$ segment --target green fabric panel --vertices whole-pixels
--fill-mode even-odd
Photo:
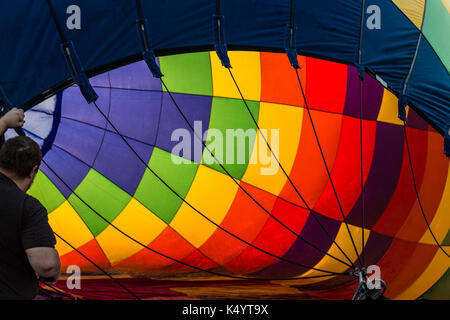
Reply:
[[[450,246],[450,229],[447,234],[442,243],[443,246]]]
[[[241,179],[247,168],[255,140],[256,132],[256,127],[243,101],[239,99],[213,97],[211,114],[206,144],[231,175],[237,179]],[[208,150],[204,149],[202,163],[207,166],[223,173],[226,173],[213,158]],[[259,110],[259,102],[251,101],[246,101],[255,119],[258,120]],[[219,129],[223,141],[221,142],[212,129]],[[215,150],[214,145],[223,146]],[[236,137],[239,132],[241,137]],[[220,154],[220,149],[222,149],[222,154]]]
[[[424,299],[445,300],[450,300],[450,270],[448,269],[446,273],[427,291],[420,297],[420,299]]]
[[[165,82],[170,92],[189,94],[205,95],[210,96],[213,94],[211,68],[209,52],[202,52],[198,53],[191,53],[159,57],[160,66],[161,70],[164,75],[163,79]]]
[[[49,213],[56,209],[58,207],[66,200],[64,196],[43,172],[39,170],[31,187],[27,193],[39,200]]]
[[[131,200],[131,196],[117,186],[112,182],[93,169],[91,169],[75,191],[78,196],[91,207],[110,222],[114,222],[113,221]],[[83,220],[94,236],[96,236],[104,230],[109,224],[101,218],[87,206],[76,196],[73,193],[68,200]]]
[[[152,173],[147,168],[134,196],[135,198],[165,222],[169,224],[177,212],[183,201]],[[166,183],[184,199],[191,185],[197,171],[198,165],[183,158],[184,163],[178,164],[173,161],[172,157],[177,160],[181,160],[182,158],[155,147],[149,162],[149,167]]]
[[[423,28],[423,33],[443,63],[449,73],[450,71],[450,43],[449,39],[450,21],[450,15],[441,0],[436,0],[432,1],[426,1],[426,6],[424,23]]]

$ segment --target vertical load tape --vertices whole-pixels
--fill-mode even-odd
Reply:
[[[156,56],[153,49],[149,39],[147,24],[147,20],[141,17],[136,21],[139,35],[141,39],[142,47],[142,58],[146,63],[152,74],[156,78],[161,78],[163,75],[160,68],[156,62]],[[141,16],[141,10],[139,14]]]
[[[285,30],[285,51],[292,66],[296,69],[300,69],[297,57],[296,42],[296,33],[297,29],[295,25],[295,0],[291,0],[290,7],[290,21]]]
[[[214,44],[215,50],[223,66],[230,69],[231,65],[230,60],[228,56],[228,51],[226,42],[225,31],[225,21],[224,16],[215,14],[217,15],[213,15]]]
[[[98,95],[97,94],[91,85],[88,78],[83,69],[80,61],[77,55],[72,42],[67,42],[62,44],[62,49],[66,57],[67,62],[71,71],[71,76],[73,80],[79,87],[82,94],[88,103],[92,103],[98,99]]]
[[[93,102],[98,99],[98,96],[92,87],[77,55],[74,46],[72,42],[67,40],[66,36],[61,25],[59,21],[54,7],[51,0],[46,0],[50,12],[60,37],[62,44],[62,48],[65,58],[71,72],[71,77],[74,82],[78,85],[82,94],[88,103]]]
[[[300,69],[300,68],[297,56],[297,51],[295,48],[295,41],[296,27],[292,25],[287,25],[286,31],[285,34],[285,51],[292,66],[296,69]]]

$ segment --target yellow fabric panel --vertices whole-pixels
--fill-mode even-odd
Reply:
[[[448,14],[450,14],[450,0],[441,0],[442,3],[447,10]]]
[[[409,288],[393,299],[400,300],[411,300],[416,299],[424,293],[436,283],[443,275],[447,271],[450,266],[450,260],[441,250],[437,250],[436,254],[433,259],[425,270]],[[446,252],[450,252],[450,246],[445,246],[447,247],[443,247]]]
[[[61,236],[63,238],[69,243],[77,249],[94,238],[92,234],[81,218],[67,200],[66,200],[57,208],[48,215],[49,223],[54,232]],[[74,250],[63,241],[56,236],[57,243],[55,248],[61,256]]]
[[[119,229],[145,245],[149,244],[166,228],[167,224],[150,211],[133,197],[131,200],[119,215],[114,219],[113,224]],[[121,261],[131,256],[144,249],[143,247],[130,239],[109,225],[106,229],[97,236],[96,239],[109,261],[113,264]]]
[[[378,121],[390,123],[398,125],[403,125],[403,121],[398,118],[398,100],[396,96],[388,90],[384,88],[383,100],[379,112],[377,120]],[[408,115],[409,107],[406,107],[406,115]]]
[[[393,0],[393,1],[400,10],[413,22],[416,27],[420,30],[422,25],[424,12],[425,8],[425,0]]]
[[[439,243],[443,241],[447,234],[450,227],[450,167],[449,172],[447,176],[447,180],[445,188],[438,208],[433,219],[430,223],[430,227]],[[429,244],[436,244],[430,232],[427,230],[419,242]]]
[[[358,258],[354,248],[348,231],[345,223],[342,223],[337,235],[335,241],[355,265],[357,265]],[[349,267],[327,255],[326,255],[313,267],[320,269],[337,272],[345,272]],[[362,245],[362,228],[351,225],[348,225],[349,228],[359,255],[360,255],[363,250]],[[333,243],[328,251],[329,254],[345,262],[349,263],[349,262],[344,255],[334,243]],[[306,273],[298,277],[310,276],[325,275],[326,273],[314,270],[311,270]],[[319,278],[315,279],[305,279],[303,283],[314,283],[324,281],[325,278]],[[370,230],[364,229],[364,242],[366,245],[370,234]]]
[[[289,174],[293,166],[295,160],[301,133],[303,118],[303,108],[288,106],[277,104],[261,102],[259,115],[258,124],[262,131],[258,132],[247,169],[242,179],[245,182],[276,195],[280,193],[287,180],[286,176],[280,168],[276,158],[280,161],[287,174]],[[264,136],[271,147],[273,151],[277,156],[275,159],[265,143]],[[277,130],[278,134],[271,130],[273,129]]]
[[[187,202],[215,223],[220,225],[228,211],[232,203],[237,192],[238,186],[230,177],[226,175],[202,165],[199,165],[195,178],[185,198]],[[183,203],[170,224],[172,228],[193,245],[198,248],[210,237],[217,227],[212,223],[195,211],[184,202]]]
[[[229,56],[232,67],[232,73],[245,99],[250,100],[259,101],[261,93],[261,77],[260,54],[259,52],[249,52],[229,51]],[[224,97],[241,99],[239,92],[231,77],[227,68],[223,67],[215,52],[210,52],[211,67],[213,87],[213,95],[217,97]]]

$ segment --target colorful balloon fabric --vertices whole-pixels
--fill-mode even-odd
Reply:
[[[192,151],[188,162],[179,164],[172,160],[174,147],[181,142],[171,135],[177,128],[192,132],[158,79],[154,79],[142,61],[93,78],[91,81],[100,96],[98,104],[118,130],[172,191],[152,174],[106,122],[93,106],[85,102],[76,86],[27,112],[26,130],[44,146],[44,159],[60,178],[43,165],[30,193],[42,201],[48,210],[51,227],[69,243],[105,269],[132,274],[178,274],[198,271],[148,251],[122,234],[99,217],[85,203],[136,240],[163,254],[202,269],[219,270],[231,275],[251,275],[256,277],[304,277],[325,274],[274,258],[235,238],[226,230],[256,247],[299,264],[335,272],[348,271],[348,267],[325,254],[347,261],[337,247],[338,244],[353,263],[357,264],[357,256],[344,223],[310,123],[295,73],[284,53],[230,52],[237,81],[261,130],[279,129],[279,161],[331,238],[330,239],[299,197],[280,169],[275,174],[261,175],[261,168],[267,168],[272,165],[258,158],[260,150],[271,155],[259,135],[250,136],[245,163],[222,163],[239,183],[241,190],[203,147],[200,155],[195,150],[195,141],[200,141],[192,134]],[[389,284],[387,295],[392,298],[416,298],[424,294],[431,295],[448,280],[448,258],[436,247],[418,206],[406,150],[403,124],[396,115],[397,98],[367,74],[363,85],[363,143],[364,205],[365,206],[364,248],[362,248],[361,182],[360,182],[360,117],[358,69],[343,64],[299,56],[302,85],[328,166],[359,255],[365,257],[366,265],[375,264],[381,268],[383,278]],[[193,127],[200,124],[203,130],[216,129],[224,134],[224,153],[228,151],[226,129],[257,129],[227,71],[221,65],[215,52],[181,54],[159,58],[167,87]],[[411,149],[415,177],[430,228],[447,251],[450,243],[448,212],[450,203],[449,161],[441,152],[442,137],[412,110],[408,110],[407,137]],[[64,268],[78,264],[85,273],[99,271],[63,241],[57,241]],[[336,276],[298,281],[303,285],[320,282],[327,290],[335,290],[354,278]],[[178,197],[175,192],[215,223],[221,226],[223,231],[196,212]],[[36,123],[49,123],[49,130],[38,132]],[[297,237],[288,228],[323,251],[314,248]],[[284,225],[268,215],[245,191]],[[204,134],[206,146],[213,142]]]
[[[44,161],[30,193],[46,206],[64,268],[79,265],[84,274],[98,274],[101,270],[141,277],[182,276],[189,277],[221,275],[264,279],[282,285],[288,282],[303,291],[319,291],[329,296],[349,298],[358,278],[348,275],[350,265],[377,265],[386,284],[388,299],[449,298],[450,204],[450,137],[450,48],[444,31],[450,28],[450,0],[382,0],[362,1],[335,0],[193,1],[65,0],[0,2],[2,46],[0,50],[0,106],[26,109],[25,133],[35,139],[43,149]],[[299,63],[298,76],[290,64]],[[9,130],[6,139],[18,134]]]

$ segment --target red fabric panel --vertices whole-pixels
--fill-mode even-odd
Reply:
[[[236,196],[225,218],[221,224],[221,227],[242,239],[251,243],[256,237],[264,226],[269,216],[264,210],[260,207],[242,190],[238,189]],[[213,260],[222,265],[239,255],[248,245],[232,236],[224,231],[218,228],[213,234],[200,248],[201,251]],[[245,183],[241,181],[241,186],[270,213],[276,199],[274,195]]]
[[[167,266],[173,264],[173,261],[158,254],[154,253],[147,249],[143,248],[143,249],[131,257],[120,262],[115,267],[116,270],[122,270],[138,274],[141,273],[159,272],[164,274]],[[170,227],[169,225],[148,247],[177,260],[181,260],[196,250],[196,249]],[[181,263],[179,268],[182,268]]]
[[[253,243],[256,246],[278,256],[282,256],[290,248],[297,238],[294,234],[288,231],[276,221],[272,218],[269,218],[263,229]],[[248,247],[237,257],[223,266],[234,273],[243,274],[255,272],[278,260],[275,258],[251,247]]]
[[[339,147],[335,164],[331,171],[332,178],[345,216],[347,216],[360,196],[361,192],[361,178],[360,169],[361,165],[360,154],[360,120],[347,116],[343,116],[342,123],[342,128]],[[327,185],[313,209],[325,216],[339,221],[343,221],[333,189],[329,180]],[[376,123],[373,121],[367,121],[363,120],[363,161],[364,183],[370,171],[371,164],[374,151],[374,144],[376,132]]]
[[[109,261],[104,254],[96,240],[93,239],[77,249],[79,251],[103,269],[112,267]],[[85,258],[75,250],[60,257],[63,272],[70,265],[78,265],[83,273],[87,273],[91,272],[96,273],[102,272]]]
[[[347,83],[347,65],[306,57],[306,78],[307,82],[306,89],[306,94],[308,106],[312,109],[320,110],[342,114],[344,109],[346,97]]]
[[[311,122],[305,110],[304,112],[302,132],[298,149],[294,164],[290,173],[290,177],[297,189],[308,204],[312,208],[316,203],[328,182],[328,177],[312,127]],[[333,167],[340,140],[342,115],[335,114],[311,110],[312,117],[327,164],[331,168]],[[287,181],[279,196],[289,201],[304,207],[305,206],[289,182]]]

